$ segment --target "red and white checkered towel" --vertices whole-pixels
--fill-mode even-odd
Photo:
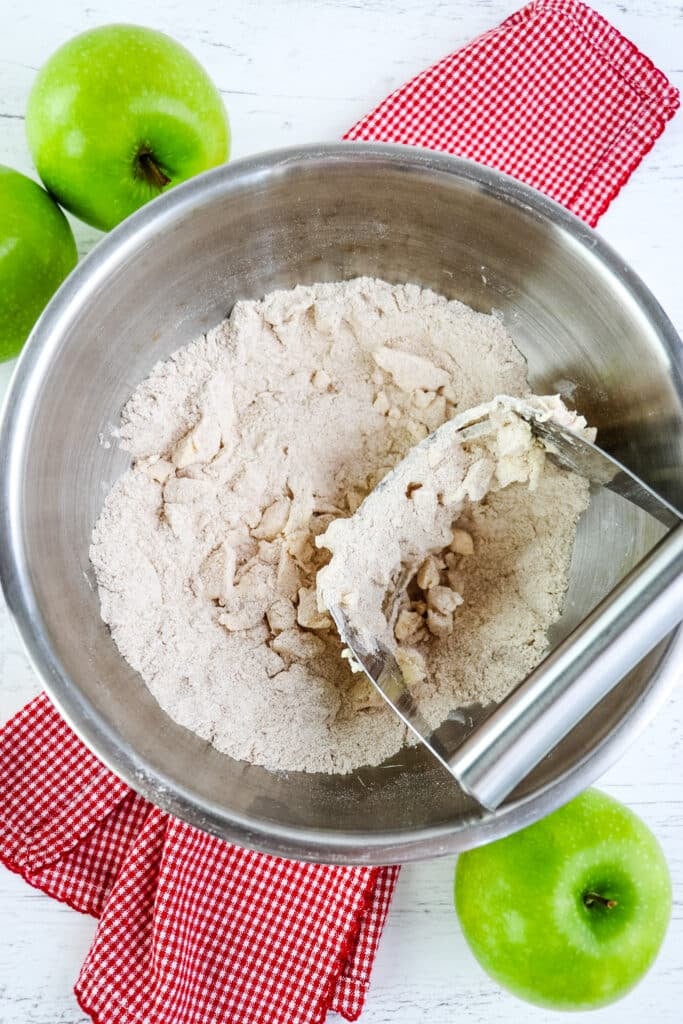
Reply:
[[[0,733],[0,858],[29,882],[79,910],[100,917],[96,936],[75,988],[79,1003],[98,1024],[320,1024],[331,1008],[352,1021],[360,1015],[398,868],[310,866],[237,848],[169,817],[136,794],[96,761],[42,695],[16,715]],[[678,94],[653,64],[593,10],[573,0],[538,0],[396,91],[347,133],[346,138],[398,142],[440,149],[489,164],[542,190],[594,225],[678,108]]]
[[[388,97],[345,135],[345,139],[395,142],[426,147],[469,158],[507,173],[545,193],[594,226],[651,147],[679,106],[678,92],[657,68],[601,16],[578,0],[535,0],[491,30],[423,72]]]

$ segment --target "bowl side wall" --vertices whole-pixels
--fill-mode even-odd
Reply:
[[[370,859],[382,859],[380,851],[440,841],[459,830],[460,845],[474,843],[491,824],[419,750],[403,751],[387,769],[364,769],[350,777],[276,774],[229,759],[168,719],[131,669],[122,661],[102,621],[88,551],[90,535],[107,490],[129,463],[124,453],[97,441],[109,438],[126,400],[155,363],[221,320],[239,298],[257,298],[275,288],[366,274],[397,282],[414,281],[487,312],[498,310],[528,362],[532,386],[539,392],[564,392],[598,428],[602,443],[672,501],[682,503],[683,413],[680,371],[653,307],[633,293],[627,271],[606,264],[592,232],[557,214],[505,179],[444,158],[420,158],[356,146],[287,159],[264,158],[210,173],[154,204],[109,237],[60,294],[36,329],[11,394],[5,431],[12,434],[2,517],[17,560],[1,555],[8,602],[30,627],[32,650],[66,715],[107,761],[158,803],[212,830],[278,851],[291,841],[299,855],[339,857],[335,843],[342,834]],[[597,503],[577,542],[564,630],[585,614],[596,598],[649,548],[656,536],[647,518],[611,502]],[[513,803],[520,821],[535,798],[593,755],[647,695],[664,655],[655,651],[525,782]]]

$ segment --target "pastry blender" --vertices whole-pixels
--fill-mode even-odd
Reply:
[[[619,494],[658,519],[669,530],[660,542],[542,662],[454,749],[450,749],[426,721],[391,652],[378,640],[372,650],[338,604],[329,608],[342,639],[382,697],[450,773],[463,790],[488,809],[495,810],[531,770],[550,752],[633,667],[683,620],[683,515],[603,450],[551,420],[540,418],[534,409],[520,405],[516,407],[555,463]],[[483,425],[475,422],[458,430],[459,441],[478,435]],[[441,435],[453,427],[447,422],[437,431]],[[429,445],[433,434],[420,444]]]

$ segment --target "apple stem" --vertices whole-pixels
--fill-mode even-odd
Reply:
[[[137,174],[154,187],[162,190],[171,180],[164,172],[159,165],[151,152],[147,149],[143,149],[138,152],[135,161]]]
[[[606,909],[614,909],[618,904],[617,900],[605,897],[594,891],[590,891],[584,894],[583,898],[585,906],[589,908],[596,904],[605,908]]]

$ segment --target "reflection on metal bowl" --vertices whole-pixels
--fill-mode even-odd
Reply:
[[[597,235],[557,205],[503,175],[455,158],[402,147],[340,144],[274,152],[209,172],[152,203],[111,233],[77,269],[46,310],[24,352],[7,399],[0,455],[0,568],[7,599],[32,658],[49,692],[67,719],[102,760],[153,801],[182,818],[227,838],[275,853],[330,862],[398,862],[465,848],[508,833],[557,807],[598,776],[658,709],[675,681],[675,660],[681,658],[681,635],[660,646],[577,727],[496,813],[482,811],[460,792],[422,749],[408,748],[386,765],[345,776],[279,774],[229,759],[171,721],[120,656],[102,622],[87,553],[91,530],[108,487],[127,465],[126,453],[99,445],[97,436],[118,418],[122,405],[153,364],[225,317],[236,299],[259,297],[274,288],[368,274],[396,282],[415,281],[484,311],[498,310],[528,362],[531,385],[537,393],[564,392],[598,429],[601,443],[674,503],[683,504],[683,386],[680,341],[649,291]],[[562,636],[652,543],[657,528],[638,511],[601,494],[580,526],[564,618],[555,633]]]

